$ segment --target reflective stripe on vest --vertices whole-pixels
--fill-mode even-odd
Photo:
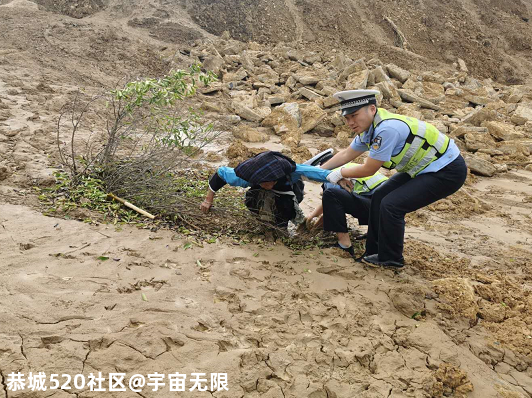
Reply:
[[[354,183],[353,192],[358,194],[370,192],[371,191],[384,182],[389,178],[380,173],[376,172],[374,175],[366,177],[359,178],[355,178],[351,179]],[[339,169],[342,167],[347,167],[360,166],[359,164],[350,162],[343,166],[339,167],[334,170]]]
[[[396,168],[398,172],[407,172],[412,178],[445,153],[449,145],[450,139],[444,134],[438,131],[436,127],[430,124],[417,119],[396,114],[389,112],[384,109],[378,109],[377,114],[375,115],[373,124],[374,130],[382,121],[393,119],[404,122],[410,128],[410,134],[400,152],[391,158],[390,161],[384,163],[383,167],[390,169]],[[368,148],[372,145],[370,141]]]
[[[372,176],[361,178],[356,178],[354,187],[353,192],[358,193],[358,194],[363,193],[370,192],[388,179],[389,178],[378,172]]]

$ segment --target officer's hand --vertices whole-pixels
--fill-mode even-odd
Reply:
[[[201,204],[200,206],[200,210],[204,213],[208,213],[211,207],[213,202],[205,199]]]
[[[327,175],[326,179],[330,182],[336,184],[340,181],[343,177],[341,173],[341,167],[340,169],[334,170],[330,173]]]
[[[339,185],[347,191],[351,193],[354,187],[354,186],[353,182],[349,179],[345,179],[345,178],[338,182]]]

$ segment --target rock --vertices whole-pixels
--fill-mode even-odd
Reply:
[[[333,106],[339,105],[339,104],[338,100],[331,96],[330,96],[323,98],[323,107],[325,108],[329,108]]]
[[[286,81],[285,84],[287,87],[293,90],[295,89],[297,83],[297,79],[293,76],[289,76]]]
[[[290,148],[298,146],[301,140],[303,133],[302,131],[299,127],[298,129],[287,131],[283,134],[281,136],[281,143],[286,146]]]
[[[435,292],[439,294],[439,299],[446,304],[446,309],[452,316],[463,316],[472,322],[476,321],[477,315],[479,309],[473,287],[467,279],[461,278],[446,278],[433,281],[432,284]]]
[[[458,61],[459,70],[462,72],[468,73],[468,69],[466,65],[465,61],[460,58],[458,58],[457,63]]]
[[[501,151],[504,155],[511,156],[529,156],[530,152],[529,148],[517,142],[501,142],[497,145],[497,149]]]
[[[226,112],[226,110],[223,104],[224,103],[219,103],[203,102],[202,107],[201,105],[202,110],[210,112],[213,112],[221,114]]]
[[[0,166],[0,181],[2,181],[9,177],[9,176],[11,173],[10,169],[6,166]]]
[[[308,104],[302,104],[300,107],[301,122],[301,126],[300,126],[304,134],[312,129],[327,116],[327,113],[321,109],[318,105],[312,103]]]
[[[507,164],[494,164],[495,170],[496,168],[496,173],[504,173],[508,172],[508,168]]]
[[[365,89],[367,86],[369,71],[368,69],[364,69],[364,70],[350,74],[347,79],[345,86],[345,90]]]
[[[241,120],[240,116],[236,115],[225,115],[224,114],[223,119],[232,124],[238,124]]]
[[[524,147],[528,148],[528,149],[532,154],[532,139],[528,139],[530,140],[519,140],[517,143],[524,146]]]
[[[244,68],[248,71],[252,73],[256,72],[255,71],[255,63],[259,65],[263,62],[261,61],[255,57],[251,56],[248,51],[244,51],[241,55],[241,62]]]
[[[264,116],[259,113],[240,103],[233,101],[233,108],[236,114],[240,116],[243,119],[254,122],[260,122],[267,116]]]
[[[466,163],[471,172],[471,173],[483,176],[492,177],[497,171],[494,165],[490,162],[479,158],[473,155],[466,155],[465,158]]]
[[[334,134],[334,130],[335,126],[330,122],[323,120],[314,127],[310,132],[318,135],[322,137],[332,137]]]
[[[315,64],[316,63],[322,62],[322,59],[320,55],[316,53],[312,52],[305,54],[303,58],[303,61],[311,65]]]
[[[402,83],[403,83],[408,80],[411,74],[410,72],[403,69],[393,64],[387,64],[386,67],[389,76],[398,80]]]
[[[425,80],[422,84],[423,92],[423,98],[433,103],[437,104],[445,100],[445,91],[443,85],[433,82],[425,82]]]
[[[484,121],[481,125],[486,127],[493,138],[499,141],[506,141],[519,139],[524,138],[524,134],[515,131],[514,125],[502,122],[490,121]]]
[[[215,56],[210,56],[204,59],[203,64],[203,68],[209,71],[215,72],[214,73],[218,76],[220,76],[220,73],[224,64],[224,60],[221,56],[217,55],[213,55]]]
[[[474,105],[486,105],[489,103],[494,101],[494,100],[488,97],[479,96],[471,94],[466,94],[462,97]]]
[[[340,74],[338,78],[338,82],[341,83],[347,79],[350,75],[358,73],[368,69],[367,68],[366,65],[363,59],[359,59],[344,69]]]
[[[265,142],[269,140],[269,136],[266,134],[255,129],[245,126],[241,126],[243,127],[238,127],[234,129],[232,134],[236,138],[246,142],[256,143],[257,142]]]
[[[335,55],[334,59],[331,64],[331,66],[337,70],[341,70],[345,69],[348,64],[352,62],[352,60],[344,55],[343,53],[340,53]]]
[[[239,69],[239,70],[233,73],[224,73],[222,79],[223,83],[224,82],[240,81],[245,79],[249,76],[246,70],[242,68]]]
[[[336,127],[345,125],[345,122],[343,118],[338,111],[331,117],[331,120],[332,124]]]
[[[313,157],[309,149],[305,146],[300,145],[298,146],[293,146],[290,148],[290,152],[289,156],[297,163],[303,163],[309,159]]]
[[[491,109],[479,107],[460,120],[464,123],[473,124],[471,125],[479,126],[485,121],[497,120],[497,111]]]
[[[370,72],[373,77],[375,84],[377,83],[384,82],[391,82],[390,78],[388,76],[384,70],[381,66],[378,66]]]
[[[237,66],[241,64],[242,64],[242,59],[240,55],[225,55],[224,57],[224,61],[228,64],[233,66]]]
[[[339,147],[344,148],[350,145],[352,141],[352,139],[353,133],[349,127],[345,125],[346,126],[340,126],[335,128],[336,142]]]
[[[400,96],[399,93],[394,85],[390,82],[386,81],[383,81],[376,84],[377,89],[382,93],[383,97],[383,98],[388,99],[400,100]]]
[[[506,100],[507,103],[519,103],[522,99],[524,95],[523,91],[518,87],[513,87],[508,94],[508,98]]]
[[[296,75],[295,77],[301,84],[306,85],[316,85],[320,80],[319,78],[315,76],[305,75],[300,76]]]
[[[403,104],[398,108],[396,113],[406,116],[412,117],[418,119],[422,119],[423,117],[422,113],[420,111],[419,105],[411,103],[405,103],[407,104]]]
[[[439,131],[444,134],[448,134],[448,127],[443,121],[439,120],[434,120],[430,122],[430,123],[435,126],[438,130]]]
[[[467,151],[475,152],[482,148],[495,148],[496,144],[493,138],[487,133],[473,133],[469,132],[464,135]]]
[[[405,89],[399,89],[399,94],[402,100],[409,102],[416,103],[425,108],[432,109],[437,111],[440,110],[440,107],[431,102],[420,97],[415,94],[409,90]]]
[[[232,43],[228,45],[225,47],[220,51],[221,55],[237,55],[243,52],[244,50],[244,43],[238,42],[232,42]]]
[[[532,120],[532,109],[528,107],[522,106],[524,105],[519,105],[515,111],[511,118],[512,123],[513,123],[517,125],[523,125],[527,122]]]
[[[284,132],[298,129],[301,125],[302,120],[298,103],[285,103],[272,110],[271,114],[264,119],[261,124],[264,127],[271,127],[275,129],[277,134],[280,132]]]
[[[455,85],[453,83],[449,82],[444,82],[443,84],[443,88],[446,90],[452,90],[456,89]]]
[[[485,154],[489,155],[491,160],[492,155],[493,156],[503,156],[504,154],[503,152],[497,149],[493,148],[480,148],[476,153],[477,156],[482,153]]]
[[[290,49],[291,50],[287,51],[287,55],[290,60],[296,61],[303,62],[305,57],[305,52],[300,50]]]
[[[264,148],[249,148],[244,145],[241,141],[237,140],[228,147],[226,151],[226,157],[229,159],[235,159],[239,162],[249,158],[268,149]],[[231,164],[235,164],[234,162]]]
[[[279,105],[285,102],[285,98],[280,96],[269,96],[267,100],[268,104],[271,106]]]
[[[215,82],[203,87],[200,87],[199,92],[203,94],[211,94],[222,90],[223,89],[223,85],[222,84],[218,82]]]
[[[305,87],[302,87],[299,89],[299,93],[304,97],[312,101],[319,100],[317,99],[322,99],[323,97],[312,90],[309,89]]]
[[[436,72],[428,71],[426,71],[422,73],[422,78],[424,82],[432,82],[437,83],[442,85],[445,81],[446,79],[440,74]]]

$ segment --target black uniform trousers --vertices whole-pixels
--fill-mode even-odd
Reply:
[[[406,173],[397,173],[373,192],[369,214],[368,234],[366,242],[366,255],[378,254],[379,261],[398,261],[403,259],[403,250],[405,226],[405,215],[455,193],[464,184],[467,174],[467,167],[463,158],[460,154],[455,160],[437,172],[421,174],[413,178]]]
[[[325,231],[338,232],[348,232],[346,218],[345,214],[349,214],[358,219],[359,225],[367,225],[368,223],[371,198],[371,193],[364,195],[349,192],[335,184],[327,183],[322,186],[324,188],[322,201],[323,207],[323,228]]]

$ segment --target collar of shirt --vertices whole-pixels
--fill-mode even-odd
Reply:
[[[363,143],[366,144],[370,144],[372,140],[374,133],[374,126],[372,123],[368,130],[364,132],[360,139],[362,144]]]

